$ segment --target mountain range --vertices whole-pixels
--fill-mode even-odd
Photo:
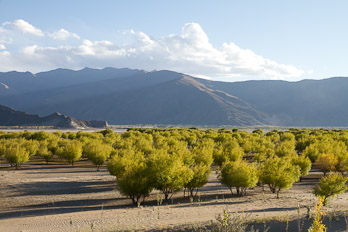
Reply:
[[[13,109],[0,105],[0,126],[46,126],[58,128],[82,129],[91,128],[105,128],[109,125],[104,121],[87,121],[66,116],[56,112],[50,115],[43,117],[36,115],[30,114],[23,112],[17,111]]]
[[[196,125],[219,126],[223,125],[240,126],[272,125],[281,126],[348,126],[348,90],[348,78],[338,77],[321,80],[305,80],[297,82],[280,81],[276,80],[235,82],[220,82],[201,79],[180,73],[165,70],[148,72],[143,70],[109,68],[101,69],[96,69],[86,68],[79,71],[60,69],[34,74],[27,72],[12,72],[0,73],[0,104],[22,111],[34,114],[47,115],[57,111],[75,118],[81,118],[87,120],[104,120],[111,124],[147,124]]]

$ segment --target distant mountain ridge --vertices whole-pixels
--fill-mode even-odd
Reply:
[[[43,115],[58,111],[76,118],[105,120],[112,124],[140,124],[205,125],[209,126],[220,125],[245,126],[266,125],[289,126],[348,126],[348,78],[333,78],[322,80],[306,80],[298,82],[274,81],[219,82],[200,79],[180,73],[165,70],[148,72],[141,70],[106,68],[101,70],[86,68],[78,71],[59,69],[35,74],[14,72],[0,73],[0,104],[31,113]]]
[[[87,121],[74,118],[63,115],[57,112],[52,114],[45,117],[41,117],[37,115],[34,115],[19,111],[0,105],[0,126],[52,126],[56,128],[74,128],[78,129],[93,128],[105,128],[108,126],[106,121]]]

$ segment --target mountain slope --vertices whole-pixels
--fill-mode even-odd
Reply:
[[[107,127],[107,123],[104,121],[87,121],[74,118],[63,115],[59,113],[54,113],[45,117],[41,117],[37,115],[34,115],[19,111],[14,110],[10,108],[0,105],[0,126],[52,126],[58,128],[88,128],[90,127],[103,128]]]
[[[31,110],[43,112],[56,110],[75,117],[90,119],[106,120],[112,124],[179,124],[202,125],[262,125],[267,123],[267,116],[255,109],[247,103],[242,101],[237,98],[223,92],[212,90],[190,77],[178,75],[177,78],[164,82],[158,82],[150,86],[144,86],[140,88],[130,89],[83,99],[78,98],[57,102],[54,104],[40,104],[40,106]]]
[[[204,80],[169,71],[158,71],[148,72],[140,70],[105,68],[100,70],[86,68],[79,71],[60,69],[35,74],[14,72],[0,73],[0,103],[26,112],[44,115],[58,111],[64,114],[79,118],[105,120],[112,124],[173,124],[246,126],[263,125],[298,126],[348,126],[348,90],[348,78],[333,78],[322,80],[306,80],[298,82],[274,81],[252,81],[228,83]]]
[[[348,78],[342,77],[338,77],[321,80],[305,80],[297,82],[275,81],[253,81],[229,83],[202,80],[200,81],[213,89],[224,91],[233,94],[255,106],[259,110],[268,114],[272,119],[273,125],[296,126],[348,126]]]

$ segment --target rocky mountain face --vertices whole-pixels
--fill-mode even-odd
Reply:
[[[247,126],[264,125],[295,126],[348,126],[348,90],[348,78],[333,78],[322,80],[306,80],[298,82],[272,81],[252,81],[228,83],[224,82],[209,81],[170,71],[156,71],[148,72],[141,70],[106,68],[101,70],[85,68],[79,71],[60,69],[35,74],[14,72],[0,73],[0,104],[8,106],[26,112],[42,115],[46,115],[57,111],[76,118],[82,118],[88,120],[105,120],[112,124],[140,124],[205,125],[212,126],[217,125]]]
[[[73,128],[77,129],[94,128],[106,128],[108,125],[106,121],[87,121],[74,118],[63,115],[59,113],[54,113],[45,117],[41,117],[37,115],[34,115],[19,111],[0,105],[0,126],[52,126],[56,128]]]

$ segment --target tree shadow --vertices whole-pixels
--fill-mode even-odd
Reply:
[[[17,190],[18,196],[53,195],[72,194],[76,194],[95,193],[102,192],[111,191],[115,190],[115,181],[93,181],[89,182],[77,181],[48,181],[46,182],[35,182],[19,184],[15,186]]]
[[[131,205],[127,198],[109,198],[107,199],[91,199],[75,200],[61,201],[51,202],[21,207],[17,207],[10,212],[6,212],[0,213],[0,219],[37,216],[50,215],[78,212],[86,211],[105,210],[124,208],[131,207],[134,205]]]

